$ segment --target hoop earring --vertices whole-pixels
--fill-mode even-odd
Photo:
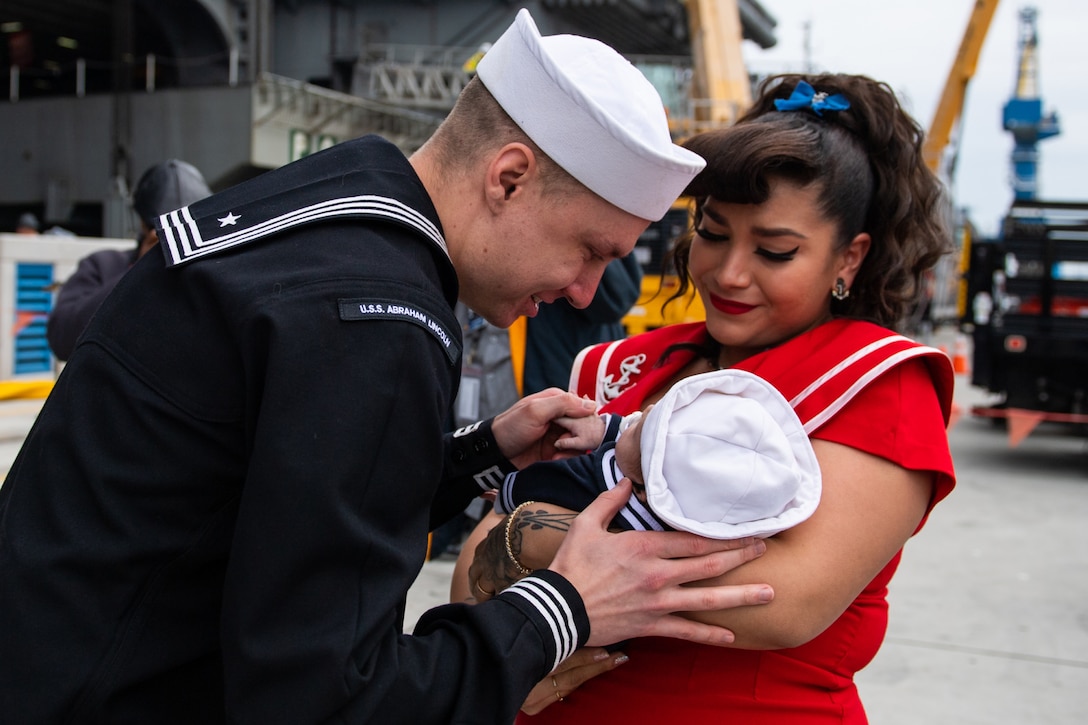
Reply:
[[[842,301],[848,298],[850,294],[850,290],[846,288],[844,280],[842,278],[838,278],[835,284],[835,288],[832,290],[831,295],[835,300]]]

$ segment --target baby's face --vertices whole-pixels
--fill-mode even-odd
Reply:
[[[641,430],[646,416],[644,415],[620,435],[615,447],[616,461],[623,475],[636,484],[636,492],[640,490],[644,481],[641,458]]]

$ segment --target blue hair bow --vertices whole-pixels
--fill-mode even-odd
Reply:
[[[824,110],[839,111],[850,109],[850,102],[841,94],[828,95],[824,92],[816,92],[810,84],[802,80],[797,85],[788,99],[777,99],[773,102],[777,110],[782,111],[802,110],[808,108],[821,117]]]

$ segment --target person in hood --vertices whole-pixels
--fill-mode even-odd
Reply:
[[[154,224],[159,216],[209,196],[211,191],[200,171],[190,164],[177,159],[171,159],[148,168],[138,182],[132,197],[132,207],[138,218],[139,230],[135,248],[125,251],[110,249],[97,251],[80,260],[76,270],[62,286],[47,323],[47,340],[55,356],[63,362],[69,358],[81,333],[103,300],[135,262],[159,243]]]
[[[37,217],[31,212],[25,212],[19,216],[15,229],[15,234],[30,235],[36,235],[40,233],[41,226]]]

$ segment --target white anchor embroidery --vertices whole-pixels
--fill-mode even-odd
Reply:
[[[646,361],[646,354],[637,354],[629,357],[620,362],[621,377],[613,383],[613,375],[606,375],[602,381],[602,395],[605,400],[612,400],[619,396],[630,383],[632,374],[638,375],[641,371],[640,365]]]

